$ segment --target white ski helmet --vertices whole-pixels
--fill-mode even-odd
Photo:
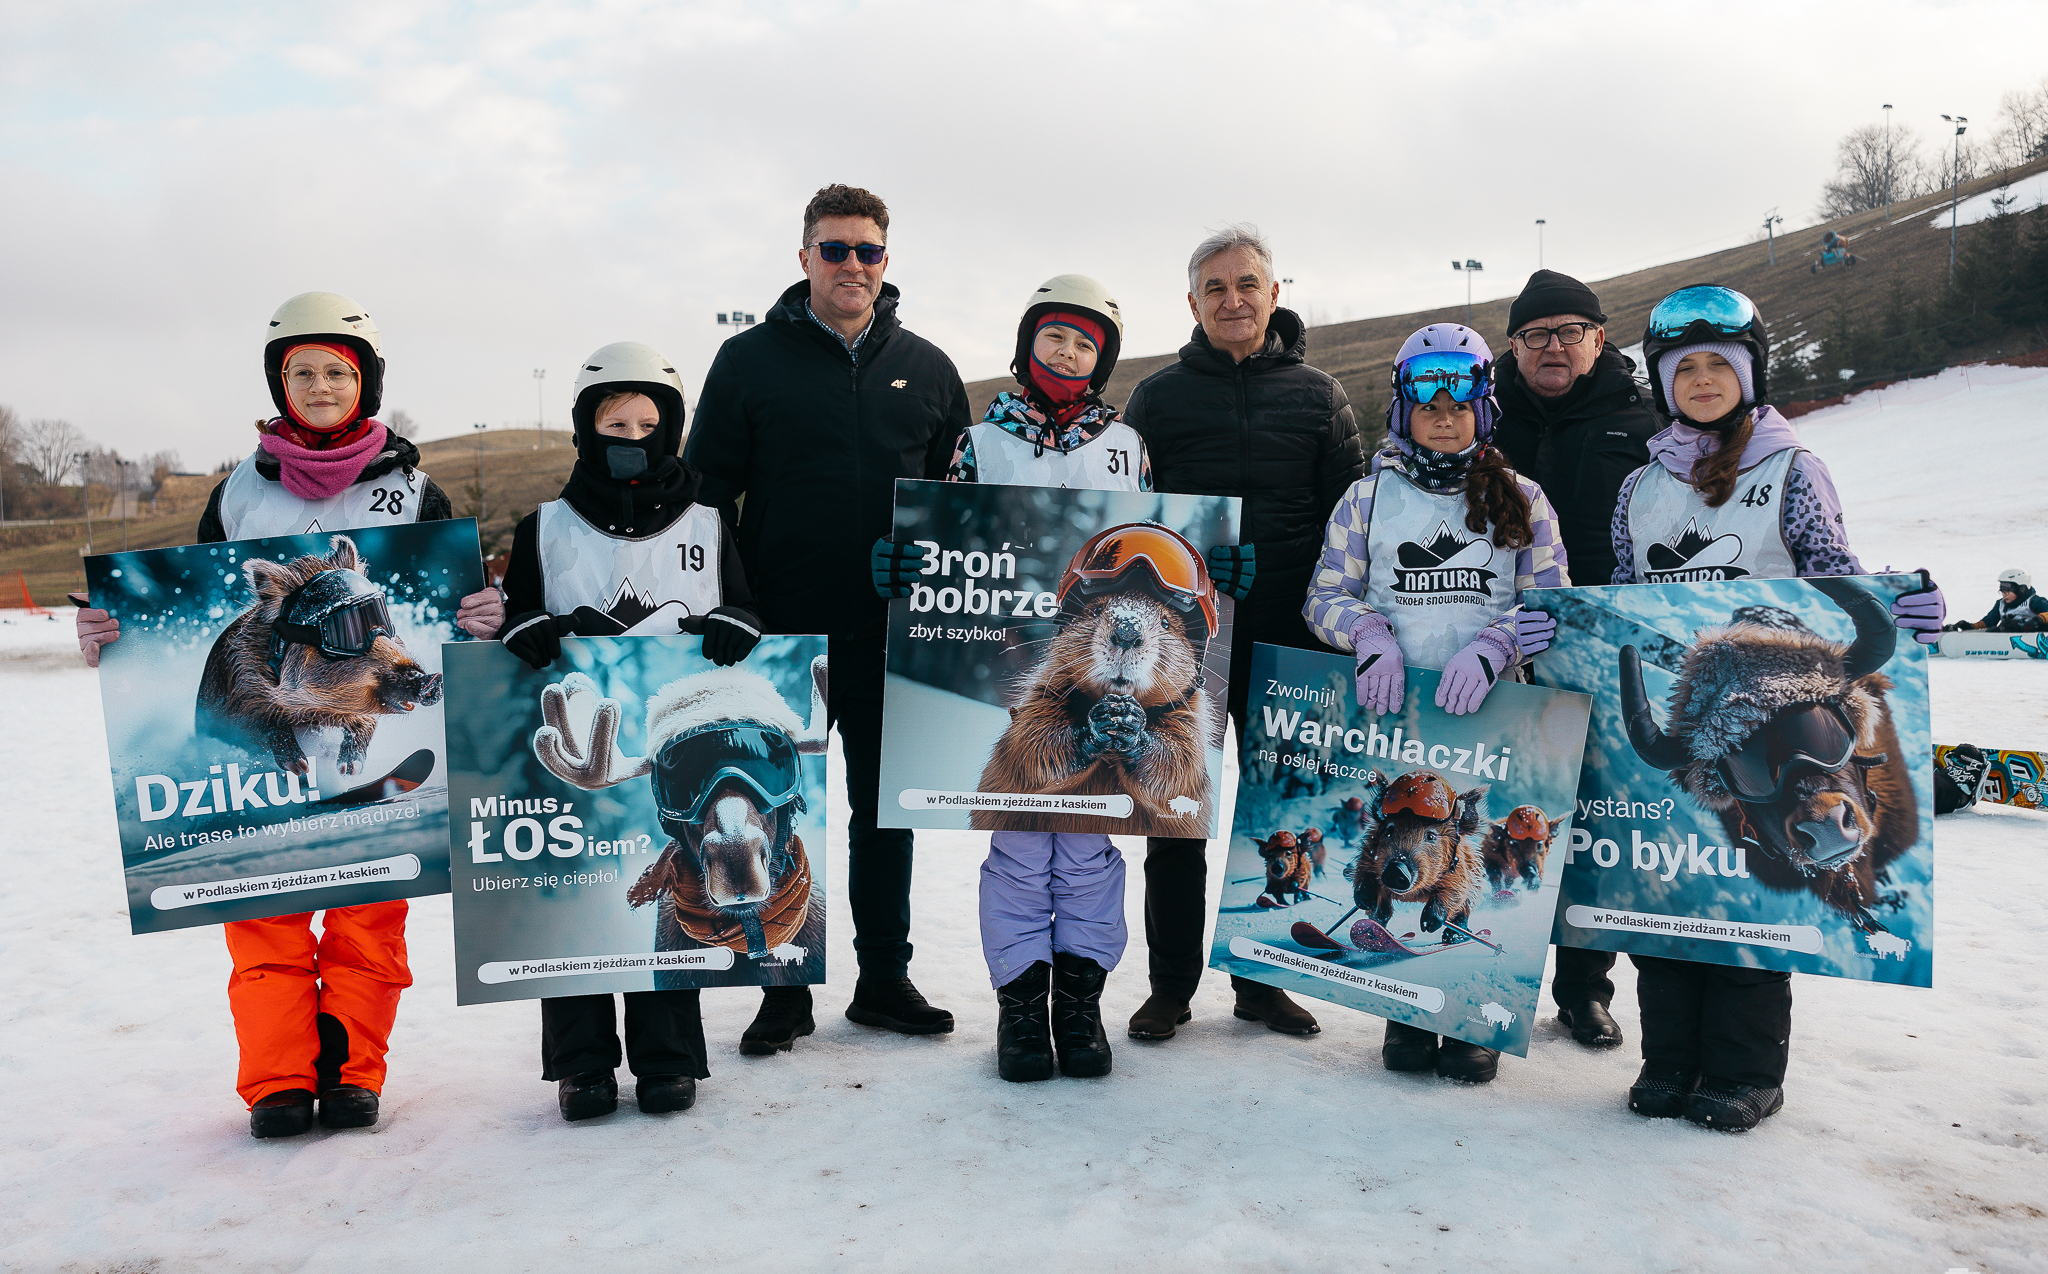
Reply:
[[[1046,281],[1032,294],[1020,323],[1012,371],[1022,379],[1031,357],[1031,344],[1035,337],[1037,318],[1048,310],[1073,311],[1095,318],[1104,329],[1105,347],[1099,351],[1096,367],[1090,378],[1090,390],[1099,394],[1106,385],[1118,359],[1124,328],[1120,307],[1105,285],[1090,277],[1078,274],[1062,274]]]
[[[2030,574],[2025,570],[2017,568],[2012,568],[1999,573],[1998,580],[2000,585],[2010,584],[2015,585],[2018,591],[2024,592],[2032,587]]]
[[[652,459],[676,454],[680,446],[685,404],[683,381],[674,366],[662,353],[643,343],[626,341],[610,343],[589,355],[579,367],[573,390],[572,423],[580,447],[584,438],[593,436],[597,405],[610,394],[637,392],[649,396],[661,414],[661,426],[649,440]]]
[[[379,329],[367,311],[344,295],[328,292],[308,292],[294,296],[279,306],[270,320],[264,356],[265,375],[279,416],[289,416],[288,400],[282,377],[283,364],[289,350],[295,346],[324,341],[346,345],[357,354],[361,377],[357,419],[372,418],[380,407],[384,369]]]

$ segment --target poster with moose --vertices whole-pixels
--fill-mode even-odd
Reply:
[[[707,986],[821,984],[825,979],[826,640],[819,636],[767,636],[742,663],[720,669],[703,656],[696,636],[570,638],[552,667],[538,672],[495,643],[448,650],[449,829],[458,1004]]]
[[[1439,672],[1410,667],[1400,711],[1382,716],[1357,705],[1351,656],[1257,644],[1254,649],[1236,803],[1210,961],[1214,969],[1525,1057],[1551,935],[1562,855],[1553,851],[1568,837],[1590,707],[1588,696],[1502,681],[1476,713],[1455,717],[1434,706]]]
[[[447,892],[447,761],[442,729],[443,643],[469,641],[453,624],[460,598],[484,587],[475,522],[464,519],[98,555],[85,561],[90,601],[120,620],[120,638],[103,648],[99,675],[132,932],[152,932]]]
[[[1524,599],[1556,615],[1559,637],[1535,662],[1537,683],[1591,693],[1595,705],[1563,873],[1556,940],[1563,945],[1921,986],[1932,984],[1932,752],[1924,649],[1894,628],[1889,606],[1899,593],[1920,587],[1916,575],[1841,578],[1736,580],[1545,590]]]
[[[893,538],[926,546],[927,564],[910,597],[889,604],[879,823],[897,827],[1210,837],[1217,823],[1234,602],[1208,576],[1207,549],[1238,542],[1239,500],[1229,497],[898,480]]]

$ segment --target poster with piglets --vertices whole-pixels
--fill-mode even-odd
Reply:
[[[1234,603],[1208,575],[1208,549],[1238,542],[1239,501],[1231,497],[898,480],[893,538],[925,545],[928,558],[910,596],[889,605],[879,823],[897,827],[1209,837],[1217,824]]]
[[[144,933],[447,892],[447,766],[442,726],[442,643],[468,640],[453,623],[461,598],[484,587],[475,522],[463,519],[99,555],[85,559],[90,601],[120,622],[120,637],[102,649],[99,674],[132,931]]]
[[[1568,838],[1590,707],[1588,696],[1500,681],[1475,713],[1455,717],[1434,706],[1440,673],[1410,666],[1400,710],[1378,715],[1356,704],[1352,657],[1259,644],[1254,647],[1238,789],[1210,962],[1212,968],[1478,1045],[1525,1057],[1550,940],[1563,843]]]

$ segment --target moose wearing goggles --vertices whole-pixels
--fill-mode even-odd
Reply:
[[[702,824],[713,793],[727,780],[734,781],[756,797],[762,809],[772,811],[794,802],[800,811],[805,807],[801,796],[802,762],[794,742],[784,731],[761,723],[727,721],[706,725],[672,738],[660,748],[653,759],[652,784],[662,828],[674,836],[682,836],[681,824]]]

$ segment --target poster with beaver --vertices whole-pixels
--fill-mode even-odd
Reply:
[[[821,984],[825,979],[826,638],[767,635],[741,663],[723,669],[704,658],[696,636],[572,637],[552,667],[538,672],[496,644],[450,649],[447,676],[452,815],[449,826],[458,1004],[706,986]]]
[[[1435,706],[1439,672],[1410,667],[1400,711],[1382,716],[1357,705],[1352,656],[1261,645],[1254,646],[1235,807],[1210,962],[1215,969],[1519,1056],[1526,1056],[1548,950],[1562,858],[1554,850],[1569,833],[1591,702],[1586,695],[1501,681],[1477,712],[1456,717]]]
[[[1925,649],[1895,628],[1889,606],[1900,593],[1923,587],[1915,574],[1837,578],[1732,580],[1544,590],[1525,599],[1558,618],[1558,638],[1535,662],[1537,682],[1591,693],[1596,703],[1571,838],[1566,844],[1556,941],[1572,946],[1928,987],[1932,979],[1933,777]]]
[[[469,641],[454,624],[460,598],[484,587],[475,522],[464,519],[107,554],[86,558],[89,599],[121,621],[121,638],[103,648],[99,673],[132,930],[143,933],[447,892],[447,767],[441,708],[443,643]]]
[[[879,821],[882,826],[1201,837],[1215,835],[1222,769],[1233,603],[1208,576],[1207,549],[1238,542],[1239,500],[1229,497],[898,480],[894,538],[927,546],[927,565],[909,597],[890,602]]]

